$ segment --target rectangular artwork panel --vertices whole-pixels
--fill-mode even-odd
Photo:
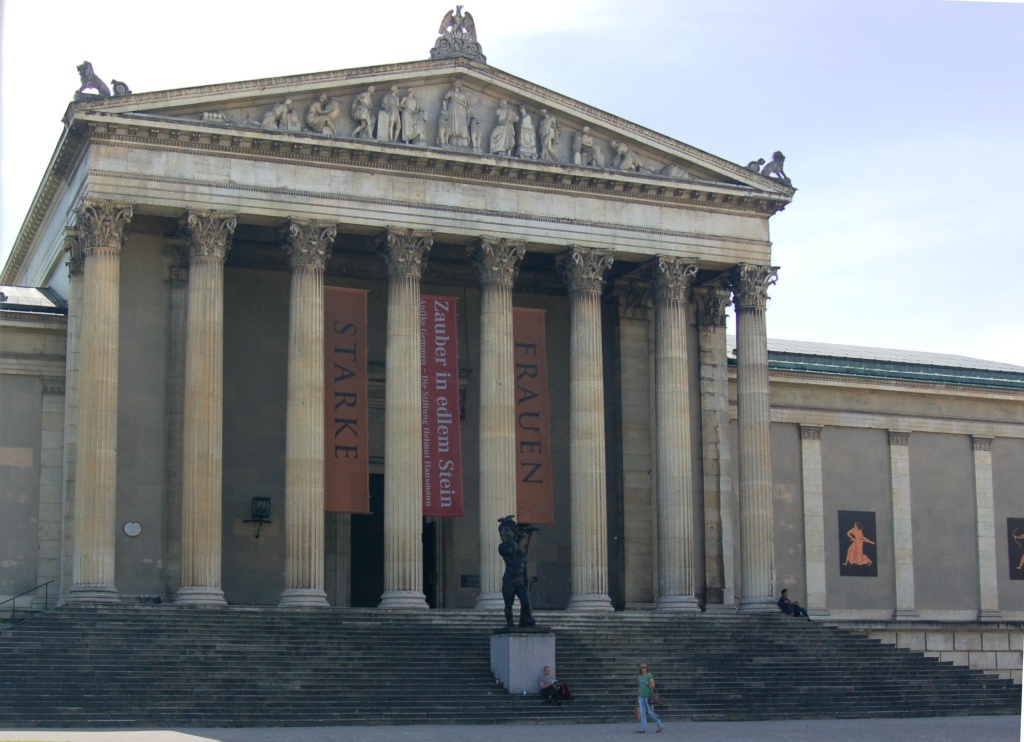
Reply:
[[[1007,518],[1007,541],[1010,575],[1010,580],[1024,580],[1024,518]]]
[[[876,577],[878,573],[877,567],[876,522],[874,512],[864,511],[847,511],[839,510],[838,515],[838,529],[840,568],[840,576]]]
[[[513,312],[514,358],[515,367],[517,512],[517,521],[526,524],[550,525],[554,523],[553,471],[551,453],[550,412],[546,347],[545,310],[515,307]]]
[[[369,456],[368,381],[366,348],[367,338],[367,291],[335,287],[324,287],[324,310],[325,340],[324,346],[325,464],[325,511],[365,514],[370,513],[369,494]]]
[[[423,515],[437,517],[463,517],[463,500],[461,442],[461,417],[460,413],[456,297],[422,296],[420,305],[423,480]]]

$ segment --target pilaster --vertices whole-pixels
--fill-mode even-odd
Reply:
[[[36,585],[54,581],[45,592],[41,591],[34,595],[32,600],[33,606],[50,607],[57,600],[60,586],[62,535],[63,453],[62,443],[64,430],[65,386],[64,377],[43,377],[41,381],[42,391],[42,424],[40,450],[37,573]]]
[[[896,606],[894,619],[913,619],[918,617],[915,601],[911,499],[911,486],[909,462],[909,432],[897,431],[889,431],[891,484],[893,516],[893,536]]]
[[[570,444],[572,571],[572,594],[567,609],[585,611],[611,611],[612,607],[608,591],[607,519],[602,345],[601,332],[600,297],[604,284],[604,277],[612,262],[611,254],[572,245],[558,257],[558,268],[567,286],[570,300],[571,328],[570,355]]]
[[[75,547],[75,503],[77,456],[77,441],[80,395],[81,340],[84,287],[84,255],[82,241],[77,230],[68,229],[65,239],[65,250],[68,254],[69,281],[67,319],[67,342],[65,375],[63,453],[62,530],[60,579],[58,587],[61,600],[66,599],[72,584]]]
[[[169,239],[166,250],[173,256],[168,269],[169,305],[166,406],[166,432],[167,436],[164,575],[165,593],[174,596],[181,587],[182,561],[183,457],[184,452],[185,359],[186,355],[189,273],[189,257],[187,241],[178,235]]]
[[[992,457],[992,438],[980,436],[972,436],[975,483],[977,537],[979,565],[979,620],[1000,620],[998,588]]]
[[[810,615],[821,617],[828,616],[826,582],[823,489],[821,445],[821,426],[800,425],[804,521],[804,540],[807,610]]]

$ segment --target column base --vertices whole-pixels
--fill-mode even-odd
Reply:
[[[737,611],[735,603],[710,604],[705,607],[705,613],[712,615],[735,615]]]
[[[475,610],[490,611],[502,611],[504,608],[504,600],[501,592],[490,592],[486,593],[480,593],[477,597],[475,606]]]
[[[66,604],[108,604],[120,602],[116,588],[110,585],[94,584],[74,584],[70,589],[66,598]]]
[[[604,612],[610,612],[615,611],[608,595],[604,594],[573,594],[566,609],[566,611],[593,612],[601,611]]]
[[[674,595],[670,596],[662,596],[657,599],[655,609],[658,612],[700,612],[700,607],[698,601],[694,596],[684,595]]]
[[[917,620],[919,617],[919,612],[915,609],[899,609],[894,612],[893,618],[897,621],[904,620]]]
[[[816,608],[812,607],[807,609],[809,616],[813,619],[824,619],[831,618],[830,611],[826,608]]]
[[[776,600],[772,597],[750,597],[748,598],[741,598],[738,610],[739,613],[754,614],[780,612]]]
[[[978,621],[1001,621],[1003,618],[1001,611],[993,609],[983,609],[978,612]]]
[[[329,608],[329,604],[324,590],[312,589],[287,589],[282,592],[278,605],[279,608],[288,609],[314,609]]]
[[[383,593],[378,609],[406,609],[429,610],[424,593],[420,591],[412,590],[406,590],[404,591],[388,591]]]
[[[192,586],[179,588],[174,600],[174,605],[205,607],[219,607],[227,605],[223,592],[220,588],[208,586]]]

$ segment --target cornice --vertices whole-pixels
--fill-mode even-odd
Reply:
[[[1018,401],[1024,398],[1024,390],[1010,389],[972,385],[890,379],[877,379],[868,377],[836,374],[818,375],[809,372],[780,371],[769,369],[769,382],[802,385],[837,387],[849,389],[868,389],[874,392],[887,389],[894,393],[904,393],[909,392],[951,396],[960,398],[969,397],[990,400],[1011,400]],[[735,375],[735,367],[730,365],[730,376]]]

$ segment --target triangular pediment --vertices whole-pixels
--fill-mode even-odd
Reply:
[[[414,153],[436,158],[479,159],[483,167],[535,167],[564,171],[568,177],[636,181],[643,187],[676,188],[701,187],[788,202],[794,191],[787,182],[765,176],[476,61],[457,59],[435,60],[87,100],[73,104],[68,113],[69,122],[101,116],[109,123],[113,117],[141,128],[150,125],[149,136],[156,138],[158,129],[183,126],[192,138],[206,136],[215,142],[250,137],[324,143],[307,145],[316,148],[355,143],[362,149]]]

